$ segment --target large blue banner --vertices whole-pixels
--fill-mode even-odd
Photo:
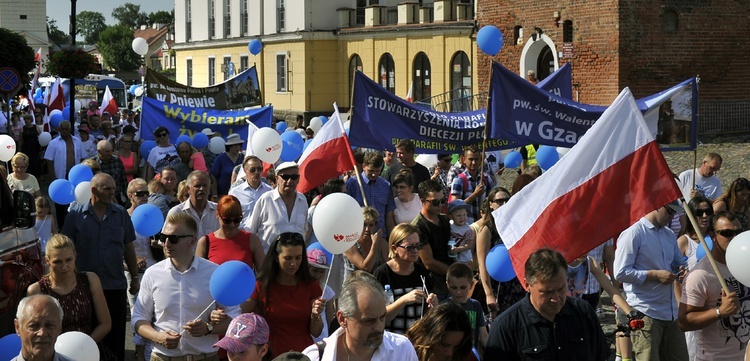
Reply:
[[[188,135],[192,138],[194,134],[205,128],[210,128],[214,131],[220,133],[223,138],[237,132],[243,140],[247,141],[248,127],[247,122],[248,120],[258,127],[270,127],[273,115],[273,110],[271,106],[244,110],[231,111],[183,106],[159,101],[148,97],[144,97],[141,125],[141,138],[145,140],[154,140],[153,130],[160,126],[166,127],[169,131],[170,141],[174,143],[179,135]]]
[[[504,67],[498,63],[493,63],[490,87],[490,104],[488,112],[488,137],[507,140],[514,146],[530,144],[540,144],[563,147],[572,147],[599,118],[607,107],[582,104],[556,95],[535,86]],[[694,149],[696,144],[695,136],[697,108],[697,85],[694,77],[657,94],[638,100],[637,104],[643,113],[650,130],[664,150],[675,150]]]

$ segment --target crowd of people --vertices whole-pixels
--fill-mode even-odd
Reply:
[[[298,193],[299,166],[292,161],[270,166],[253,155],[243,155],[244,143],[238,136],[227,137],[225,153],[217,155],[184,142],[173,146],[166,126],[154,129],[157,146],[141,159],[138,114],[98,114],[95,103],[78,121],[63,121],[47,148],[32,149],[32,130],[39,135],[43,129],[29,123],[18,133],[19,153],[11,159],[12,171],[6,174],[10,188],[25,190],[37,196],[37,227],[49,273],[30,287],[18,310],[15,326],[24,344],[19,360],[63,360],[49,349],[60,332],[83,331],[99,344],[103,360],[124,360],[128,316],[138,360],[264,360],[306,357],[312,360],[607,360],[611,352],[600,326],[601,291],[605,289],[616,305],[620,323],[643,319],[644,328],[622,330],[631,337],[617,337],[619,360],[738,360],[744,357],[750,326],[742,315],[750,311],[750,291],[734,279],[725,264],[725,251],[732,238],[747,227],[750,213],[750,181],[739,177],[724,193],[716,174],[723,162],[718,154],[708,154],[699,168],[675,176],[698,222],[697,227],[685,221],[685,211],[676,201],[649,213],[618,236],[568,264],[557,250],[539,249],[525,262],[525,278],[499,282],[491,278],[486,259],[492,247],[503,243],[492,214],[540,175],[533,144],[524,148],[522,171],[510,191],[498,185],[503,170],[501,154],[467,147],[455,160],[452,154],[440,154],[431,168],[414,161],[414,142],[401,139],[394,151],[356,150],[357,171],[334,178],[307,194]],[[311,217],[320,198],[343,191],[361,203],[364,221],[359,239],[342,255],[330,255],[316,247]],[[236,285],[253,289],[252,296],[239,306],[217,305],[208,312],[201,312],[214,301],[209,291],[209,279],[219,264],[234,260],[245,262],[258,274],[255,285]],[[72,167],[83,162],[94,172],[89,203],[53,204],[41,193],[39,177],[65,179]],[[137,233],[129,216],[145,203],[157,206],[166,218],[161,232],[150,238]],[[711,253],[732,291],[723,292],[705,254],[699,255],[700,234],[711,238]],[[211,137],[220,135],[207,128],[202,132]]]

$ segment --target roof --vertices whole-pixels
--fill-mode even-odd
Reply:
[[[164,38],[169,31],[169,26],[163,26],[162,28],[156,29],[150,27],[145,29],[138,29],[134,31],[134,37],[141,37],[145,39],[150,47],[159,41],[164,39]]]

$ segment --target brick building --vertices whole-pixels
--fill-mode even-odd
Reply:
[[[504,47],[494,59],[520,75],[535,69],[540,79],[567,62],[571,62],[573,73],[573,97],[583,103],[604,105],[610,103],[625,86],[629,86],[637,98],[652,94],[693,76],[700,75],[700,111],[699,132],[732,131],[750,131],[750,94],[747,90],[750,76],[750,58],[745,53],[750,40],[737,31],[750,25],[750,1],[707,0],[667,1],[609,1],[603,0],[558,2],[478,0],[476,18],[479,27],[488,24],[496,25],[504,34]],[[479,53],[477,61],[478,90],[483,91],[488,88],[490,57]]]

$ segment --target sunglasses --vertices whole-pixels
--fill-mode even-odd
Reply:
[[[713,215],[713,210],[711,209],[697,209],[695,213],[696,216],[698,217],[709,216]]]
[[[241,217],[237,218],[227,218],[221,217],[222,221],[227,224],[233,223],[238,224],[239,224],[242,222],[242,218]]]
[[[499,199],[494,199],[489,201],[490,203],[494,203],[498,205],[502,205],[508,202],[510,198],[501,198]]]
[[[716,230],[716,233],[726,238],[732,238],[741,233],[742,233],[742,230],[728,229],[723,229],[721,230]]]
[[[153,237],[160,243],[165,243],[168,241],[169,243],[176,244],[178,243],[180,239],[190,237],[195,237],[192,235],[167,235],[159,233]]]
[[[168,136],[168,133],[161,133],[159,134],[154,135],[159,138]]]
[[[251,173],[257,173],[262,171],[264,169],[261,167],[249,167],[251,168],[247,168],[247,171]]]
[[[440,160],[447,163],[452,162],[452,158],[445,158]]]
[[[420,243],[421,244],[405,246],[401,245],[397,245],[397,247],[402,248],[408,252],[416,252],[422,249],[423,249],[424,246]]]
[[[436,207],[439,206],[443,205],[447,203],[447,199],[446,198],[442,198],[440,199],[426,200],[426,199],[423,201],[429,203]]]
[[[295,181],[299,179],[299,174],[281,174],[277,176],[280,177],[285,181],[294,180],[296,180]]]
[[[133,194],[137,197],[146,197],[150,194],[149,193],[148,191],[138,191],[131,194]]]
[[[284,244],[292,244],[290,245],[304,244],[304,238],[301,234],[293,232],[287,232],[279,235],[277,239],[279,243]]]

